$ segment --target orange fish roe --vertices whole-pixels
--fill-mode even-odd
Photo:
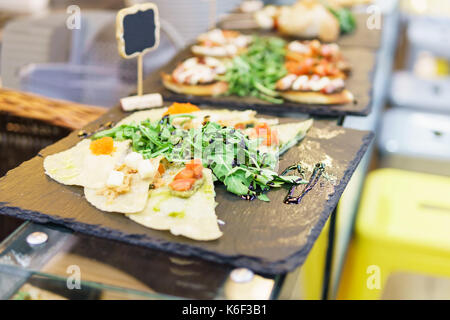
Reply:
[[[90,149],[93,154],[96,155],[107,155],[111,154],[114,150],[114,142],[112,138],[110,137],[104,137],[102,138],[97,140],[93,140],[90,145]]]
[[[175,102],[170,106],[164,115],[168,114],[172,115],[177,114],[191,113],[192,112],[198,111],[200,110],[197,106],[190,103],[179,103]]]

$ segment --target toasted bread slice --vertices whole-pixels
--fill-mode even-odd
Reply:
[[[210,84],[198,85],[191,85],[178,83],[173,80],[171,74],[162,73],[161,75],[163,84],[166,88],[174,92],[182,94],[200,96],[214,96],[218,95],[223,94],[228,91],[228,84],[223,81],[217,81]]]
[[[288,91],[280,92],[281,96],[286,99],[291,101],[296,102],[307,104],[333,105],[336,104],[345,104],[350,103],[354,101],[354,97],[352,93],[345,89],[339,92],[330,94],[326,94],[319,92],[314,92],[310,91],[306,92],[298,91]]]

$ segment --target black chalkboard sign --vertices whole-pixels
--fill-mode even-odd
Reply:
[[[116,27],[116,34],[118,42],[118,46],[120,55],[125,58],[132,58],[145,53],[158,47],[159,41],[159,17],[158,10],[155,4],[151,3],[144,3],[120,10],[117,16]]]

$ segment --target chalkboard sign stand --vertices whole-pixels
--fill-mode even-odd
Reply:
[[[137,95],[120,99],[123,110],[127,111],[162,106],[163,103],[162,96],[158,93],[143,95],[143,56],[148,52],[156,49],[159,44],[159,36],[160,30],[158,9],[156,5],[152,3],[144,3],[142,4],[137,4],[131,7],[120,10],[117,15],[116,20],[116,36],[118,43],[118,49],[119,53],[123,58],[128,59],[137,57]]]

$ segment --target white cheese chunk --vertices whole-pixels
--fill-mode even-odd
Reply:
[[[123,173],[119,171],[113,170],[110,174],[107,180],[106,185],[109,187],[119,187],[123,184],[124,178],[124,173]]]
[[[157,169],[150,161],[151,160],[141,160],[138,165],[138,169],[137,169],[139,174],[142,179],[150,178],[155,176]]]
[[[130,152],[124,159],[124,164],[128,167],[136,170],[138,169],[138,165],[141,160],[143,160],[143,156],[139,153],[135,152]]]

